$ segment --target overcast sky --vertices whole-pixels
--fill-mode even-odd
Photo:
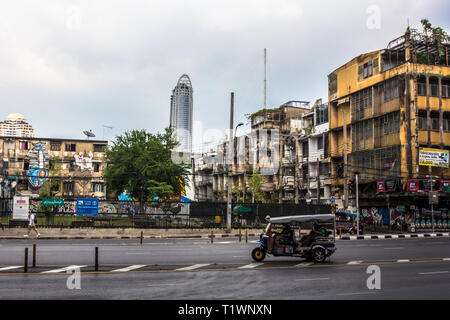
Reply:
[[[230,92],[235,91],[235,122],[246,121],[245,114],[257,111],[263,104],[263,49],[267,48],[268,56],[267,79],[268,107],[276,107],[290,100],[314,101],[319,98],[327,102],[327,75],[357,55],[386,47],[389,41],[403,34],[409,22],[412,27],[419,27],[421,18],[428,18],[433,25],[441,26],[449,33],[450,2],[445,0],[332,1],[258,0],[160,0],[132,0],[40,1],[0,0],[0,120],[4,120],[9,113],[22,113],[35,129],[37,137],[84,138],[82,131],[92,129],[99,139],[111,139],[127,130],[144,128],[152,132],[162,131],[169,123],[171,92],[180,76],[185,72],[190,76],[194,90],[194,120],[197,129],[193,148],[197,150],[210,139],[202,137],[208,129],[225,130],[229,125],[229,108]],[[114,129],[104,129],[104,124]]]

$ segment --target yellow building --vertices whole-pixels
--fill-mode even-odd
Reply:
[[[386,49],[375,51],[360,55],[334,71],[328,76],[329,80],[330,151],[332,159],[333,188],[345,208],[355,206],[354,175],[358,172],[361,206],[383,205],[388,198],[389,205],[418,205],[416,194],[407,191],[408,179],[430,179],[430,174],[439,184],[450,177],[447,158],[447,166],[435,167],[419,165],[419,153],[422,148],[432,148],[442,150],[450,150],[450,85],[449,44],[444,42],[438,47],[430,42],[415,30],[408,30],[404,35],[390,42]],[[394,186],[391,193],[378,189],[377,181],[387,181]],[[440,205],[448,206],[448,193],[440,193]],[[428,205],[428,198],[420,204]],[[427,195],[422,192],[417,195]],[[393,197],[386,197],[387,193]]]

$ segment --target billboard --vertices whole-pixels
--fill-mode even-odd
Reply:
[[[422,166],[427,166],[440,167],[449,168],[449,151],[447,150],[436,149],[430,148],[420,148],[419,151],[419,165]]]
[[[29,197],[24,197],[14,196],[13,201],[13,219],[24,220],[28,220],[29,206]]]
[[[79,215],[98,215],[99,200],[96,198],[78,198],[76,204],[76,214]]]

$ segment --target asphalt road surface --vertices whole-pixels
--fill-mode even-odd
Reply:
[[[250,256],[250,251],[256,246],[254,237],[246,244],[235,239],[217,240],[212,244],[206,239],[151,239],[140,245],[138,240],[0,240],[0,299],[183,299],[260,299],[264,300],[281,299],[450,299],[450,238],[446,237],[382,240],[337,241],[337,252],[324,264],[312,264],[298,258],[267,257],[262,263],[255,263]],[[369,290],[366,283],[371,274],[367,273],[367,268],[373,264],[380,268],[380,289]],[[67,284],[71,274],[65,269],[70,266],[78,266],[80,271],[79,289],[69,289]],[[29,266],[27,275],[24,272],[24,247],[29,247]],[[94,271],[94,257],[95,247],[99,247],[99,272]],[[36,268],[32,267],[32,246],[37,243],[37,253]]]

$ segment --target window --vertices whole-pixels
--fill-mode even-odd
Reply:
[[[50,146],[50,150],[53,151],[61,151],[61,143],[54,143],[52,142]]]
[[[372,88],[370,87],[356,93],[352,95],[352,116],[354,120],[359,120],[364,118],[366,114],[365,110],[372,107]]]
[[[439,95],[438,90],[438,85],[436,84],[430,84],[430,86],[431,96],[436,97],[440,96]]]
[[[316,120],[316,126],[328,122],[328,107],[326,106],[324,107],[316,107],[316,117],[315,122]]]
[[[317,149],[319,150],[323,150],[323,137],[319,137],[317,143]]]
[[[363,69],[363,74],[364,78],[366,78],[372,76],[373,72],[372,66],[372,61],[368,61],[370,62],[364,64]]]
[[[93,163],[93,171],[95,172],[99,172],[100,170],[100,163]]]
[[[319,169],[319,174],[323,176],[324,175],[329,175],[330,173],[330,163],[321,163]]]
[[[29,166],[30,162],[29,159],[24,159],[24,170],[29,170]]]
[[[65,151],[74,152],[76,151],[76,144],[65,144]]]
[[[93,145],[94,147],[94,152],[104,152],[105,150],[106,145],[102,144],[95,144]]]
[[[308,141],[306,141],[302,143],[302,153],[303,157],[308,157],[309,152],[308,149]]]
[[[435,130],[439,131],[439,114],[434,112],[433,111],[430,115],[431,121],[431,130]]]
[[[393,78],[385,81],[384,90],[384,101],[387,102],[398,98],[399,97],[399,93],[398,82],[399,82],[397,78]]]
[[[103,192],[103,184],[101,183],[92,183],[92,192]]]
[[[20,141],[19,144],[19,149],[22,150],[28,150],[28,142],[26,141]]]
[[[64,182],[63,185],[63,191],[66,193],[70,193],[74,191],[74,182]]]

